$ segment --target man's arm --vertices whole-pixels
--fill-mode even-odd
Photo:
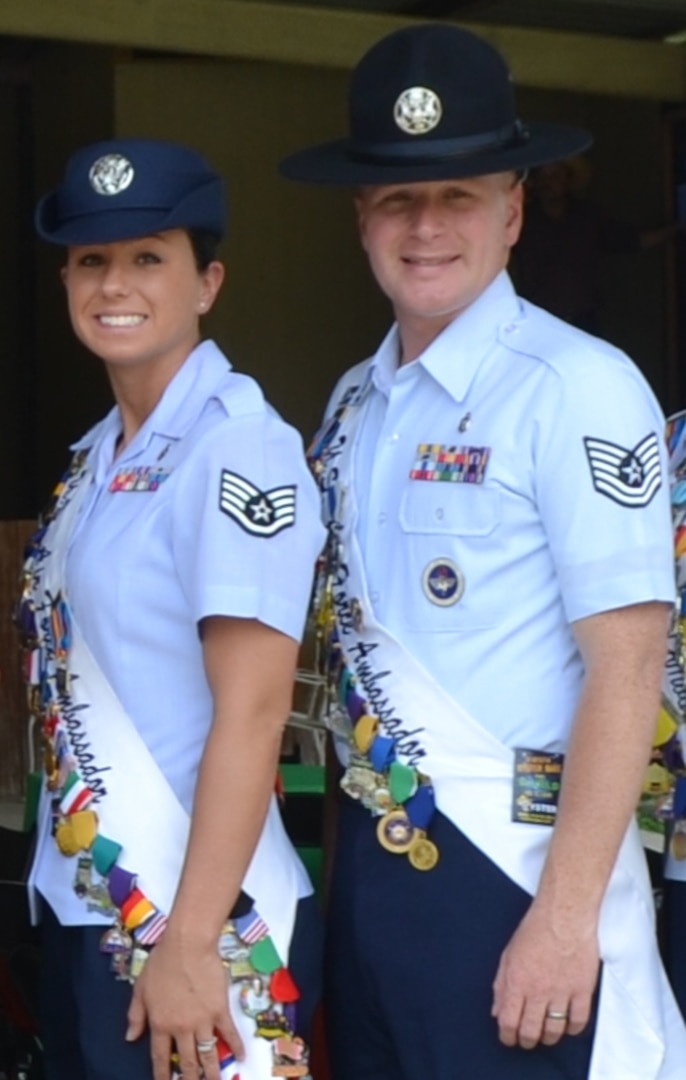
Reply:
[[[531,1048],[540,1042],[554,1044],[566,1033],[578,1034],[588,1021],[599,969],[598,924],[600,907],[616,857],[637,802],[650,751],[659,704],[670,609],[669,604],[649,602],[602,613],[577,621],[572,627],[585,665],[585,679],[566,758],[557,820],[537,894],[501,958],[494,985],[494,1012],[503,1043]],[[569,1014],[568,1022],[546,1018],[547,1010]]]
[[[274,785],[284,724],[290,712],[298,645],[293,639],[255,620],[211,616],[201,622],[205,667],[214,702],[214,719],[201,762],[193,811],[190,838],[181,880],[163,940],[155,947],[136,985],[129,1014],[129,1038],[138,1038],[147,1023],[151,1030],[151,1047],[155,1080],[168,1080],[172,1039],[180,1054],[180,1067],[185,1080],[198,1080],[201,1071],[195,1042],[209,1039],[217,1030],[240,1057],[241,1043],[227,1006],[227,976],[218,954],[218,935],[238,894],[264,823]],[[220,1080],[216,1051],[201,1058],[206,1080]]]

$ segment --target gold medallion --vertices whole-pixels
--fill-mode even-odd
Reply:
[[[403,854],[408,853],[416,840],[415,831],[405,811],[401,809],[394,809],[383,815],[379,820],[377,826],[377,838],[384,849],[395,854]]]
[[[670,851],[675,860],[682,861],[686,858],[686,833],[681,829],[677,829],[672,835],[670,842]]]
[[[433,869],[437,864],[439,860],[439,853],[435,844],[424,836],[420,836],[414,840],[410,846],[408,854],[408,858],[412,866],[416,869],[423,871],[427,871]]]
[[[80,851],[80,846],[70,822],[66,821],[60,823],[57,827],[55,834],[55,839],[58,847],[61,853],[66,856],[74,856]]]
[[[357,721],[354,728],[353,735],[354,742],[356,747],[361,754],[367,754],[377,734],[379,726],[379,721],[377,717],[367,714],[363,714]]]

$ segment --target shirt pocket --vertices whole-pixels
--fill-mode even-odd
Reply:
[[[405,626],[416,631],[462,631],[488,628],[496,622],[502,610],[502,598],[493,576],[500,540],[499,531],[502,519],[501,491],[481,485],[455,485],[444,482],[414,482],[406,489],[400,504],[399,522],[403,537],[403,569],[409,586],[402,613],[395,612]],[[445,575],[449,584],[445,593],[436,587],[436,575]],[[452,574],[458,579],[454,592],[451,584]]]

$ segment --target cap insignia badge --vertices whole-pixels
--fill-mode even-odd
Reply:
[[[437,126],[441,119],[443,110],[440,99],[434,91],[424,87],[412,87],[403,91],[397,99],[394,108],[394,120],[398,127],[407,134],[414,135],[421,135],[430,132]]]
[[[89,180],[92,187],[99,195],[110,196],[119,194],[130,186],[135,174],[133,166],[122,154],[109,154],[96,159],[89,172]]]

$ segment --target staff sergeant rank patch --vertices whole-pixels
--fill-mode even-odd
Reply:
[[[597,438],[584,437],[584,441],[595,490],[621,505],[632,508],[646,507],[661,486],[661,474],[658,439],[656,433],[650,433],[631,449]]]
[[[221,474],[219,505],[220,510],[232,518],[247,532],[253,535],[263,537],[272,537],[295,523],[296,486],[292,485],[261,491],[248,480],[239,475],[224,469]]]

